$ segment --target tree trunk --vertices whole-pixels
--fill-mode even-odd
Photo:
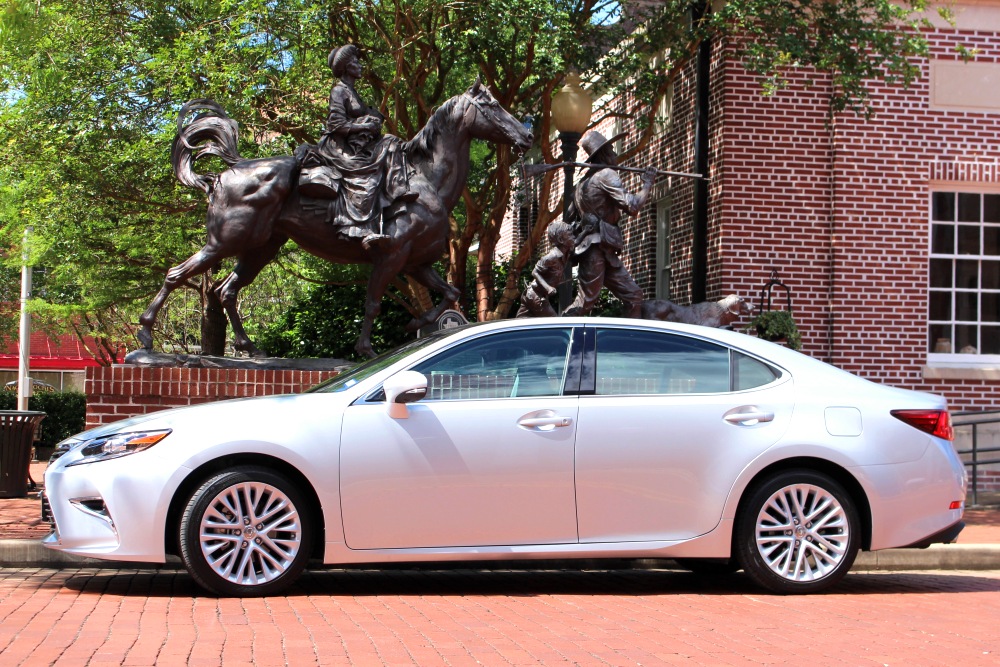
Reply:
[[[201,336],[202,355],[224,356],[226,345],[226,337],[228,322],[224,309],[217,295],[213,290],[214,283],[207,274],[203,277],[202,286],[202,303]]]

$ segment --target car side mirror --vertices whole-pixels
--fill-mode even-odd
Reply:
[[[413,371],[403,371],[386,380],[383,384],[383,388],[386,398],[387,411],[390,417],[396,419],[408,419],[407,403],[418,401],[424,398],[427,392],[427,379],[423,374]]]

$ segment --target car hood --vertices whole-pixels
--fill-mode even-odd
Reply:
[[[286,415],[291,403],[311,402],[317,397],[325,397],[325,405],[327,409],[338,403],[349,404],[354,396],[325,394],[284,394],[271,396],[244,398],[211,402],[187,407],[177,408],[141,415],[99,426],[77,434],[63,441],[59,446],[71,446],[76,443],[121,432],[150,429],[173,429],[190,424],[204,424],[207,420],[213,422],[236,420],[247,415],[261,415],[271,412],[280,412]]]

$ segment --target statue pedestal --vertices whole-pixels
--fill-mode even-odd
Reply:
[[[357,364],[343,359],[312,358],[294,359],[272,357],[244,358],[189,354],[176,354],[152,352],[142,349],[129,352],[124,359],[124,364],[142,367],[181,368],[216,368],[270,370],[340,371]]]
[[[87,398],[86,427],[90,428],[130,417],[172,408],[223,400],[282,394],[298,393],[334,376],[352,364],[340,359],[239,359],[185,355],[151,354],[142,365],[126,364],[87,368],[85,390]]]

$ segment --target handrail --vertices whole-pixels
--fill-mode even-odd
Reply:
[[[1000,423],[1000,411],[990,411],[988,412],[964,413],[957,413],[953,415],[953,426],[956,430],[963,427],[971,427],[971,432],[972,441],[970,449],[956,449],[956,453],[960,455],[971,455],[971,460],[963,461],[964,465],[971,470],[971,489],[973,505],[978,505],[979,479],[979,470],[980,466],[1000,464],[1000,457],[992,458],[979,458],[983,454],[991,454],[1000,452],[1000,447],[979,447],[979,426],[987,424],[995,424]],[[962,417],[975,417],[977,416],[990,416],[986,418],[963,420]]]

